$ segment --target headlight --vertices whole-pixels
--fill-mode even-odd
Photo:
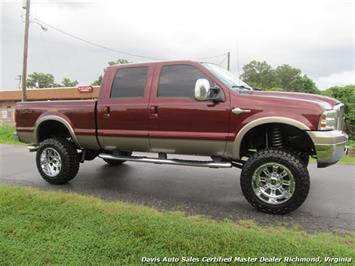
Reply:
[[[337,111],[335,110],[330,110],[328,111],[324,111],[321,116],[319,126],[319,130],[335,130],[337,125]]]

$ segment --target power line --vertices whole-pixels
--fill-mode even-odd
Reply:
[[[221,61],[217,64],[220,66],[223,64],[221,63],[225,63],[224,62],[227,58],[227,56],[225,55],[222,60],[223,61]]]
[[[70,37],[81,41],[91,45],[94,46],[110,51],[129,56],[147,59],[158,60],[163,60],[165,59],[153,57],[140,55],[127,52],[120,50],[115,49],[96,43],[82,38],[74,35],[63,30],[53,26],[39,19],[32,16],[31,17],[31,18],[40,23],[41,23],[49,28],[50,28],[61,33]]]
[[[61,29],[51,25],[33,16],[29,16],[34,20],[35,23],[39,23],[45,25],[45,26],[63,34],[75,39],[86,43],[93,46],[113,52],[138,58],[148,59],[155,60],[165,60],[167,59],[136,54],[116,49],[105,46],[89,40],[84,39],[80,37],[65,31]],[[226,56],[226,53],[208,57],[201,58],[197,58],[197,60],[207,60],[217,58],[222,56]],[[43,27],[42,25],[39,26]]]
[[[226,56],[226,53],[222,53],[224,54],[215,55],[215,56],[200,58],[196,58],[199,60],[207,60],[217,58],[222,56]]]

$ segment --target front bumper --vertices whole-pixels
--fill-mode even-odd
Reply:
[[[319,168],[326,167],[335,163],[348,153],[348,148],[346,145],[348,141],[348,137],[346,133],[338,130],[334,130],[330,131],[306,131],[312,140],[316,151],[317,159],[317,163]]]

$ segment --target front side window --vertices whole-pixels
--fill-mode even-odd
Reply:
[[[198,79],[209,79],[203,73],[194,67],[190,65],[167,65],[163,66],[160,72],[160,76],[158,90],[158,97],[183,97],[194,98],[194,90],[195,84]]]
[[[113,81],[111,91],[111,98],[116,98],[137,97],[144,97],[144,95],[146,84],[148,69],[148,67],[133,67],[131,68],[123,68],[118,70]]]

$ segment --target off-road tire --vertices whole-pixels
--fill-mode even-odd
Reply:
[[[49,183],[55,185],[64,184],[71,180],[77,175],[79,168],[80,164],[80,160],[79,155],[73,143],[63,138],[51,138],[47,139],[40,143],[40,145],[36,155],[36,161],[37,167],[39,172],[43,178],[45,180]],[[42,168],[40,162],[41,154],[45,148],[49,147],[53,149],[58,152],[61,158],[61,168],[59,173],[55,176],[50,176],[45,173]]]
[[[308,167],[309,161],[309,157],[310,157],[308,153],[300,151],[292,151],[294,150],[290,151],[295,154],[293,155],[296,155],[306,167]]]
[[[305,200],[309,192],[310,184],[309,174],[306,166],[298,156],[294,152],[280,149],[269,148],[258,152],[251,156],[247,162],[243,166],[240,179],[241,187],[243,194],[250,204],[260,211],[271,214],[284,214],[289,213],[297,209]],[[266,163],[269,163],[274,162],[285,166],[290,170],[293,175],[295,183],[295,189],[291,197],[286,202],[274,205],[265,202],[258,198],[258,197],[254,192],[252,185],[252,178],[254,173],[258,167]]]

